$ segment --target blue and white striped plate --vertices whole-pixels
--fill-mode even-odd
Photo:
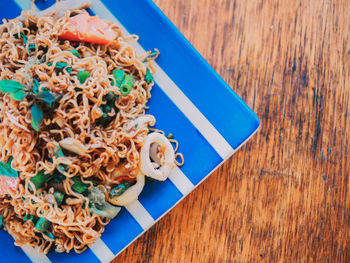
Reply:
[[[108,20],[118,22],[125,32],[140,35],[140,42],[134,46],[140,53],[157,47],[161,52],[161,56],[157,60],[157,72],[154,76],[156,84],[152,92],[152,97],[149,103],[150,108],[149,112],[157,118],[157,127],[167,132],[171,132],[175,134],[180,146],[179,150],[185,156],[185,165],[179,169],[175,169],[169,179],[164,182],[151,181],[147,183],[138,201],[122,209],[119,215],[107,225],[104,233],[97,243],[81,254],[72,253],[66,254],[50,253],[46,255],[39,254],[36,250],[29,247],[20,248],[13,245],[13,238],[6,232],[0,230],[0,261],[15,262],[108,262],[112,259],[154,224],[188,194],[222,163],[227,159],[255,133],[260,125],[258,118],[250,108],[227,85],[191,45],[151,0],[132,1],[128,0],[94,0],[92,6],[88,11]],[[22,9],[31,9],[31,0],[0,0],[0,17],[9,19],[18,16]],[[36,7],[43,10],[53,4],[55,0],[37,0]]]

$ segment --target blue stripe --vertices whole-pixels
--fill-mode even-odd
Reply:
[[[0,18],[3,19],[3,18],[10,19],[14,18],[20,15],[21,11],[22,11],[20,7],[13,1],[11,0],[5,1],[1,0],[0,3]]]
[[[23,263],[27,262],[31,262],[29,258],[26,255],[21,248],[14,245],[14,240],[8,233],[1,229],[0,234],[0,253],[2,260],[0,260],[2,263],[5,258],[7,263],[8,262],[23,262]]]
[[[87,250],[80,254],[76,253],[72,250],[69,254],[65,253],[58,253],[54,251],[49,252],[47,255],[49,259],[53,262],[75,263],[82,262],[90,262],[88,263],[96,262],[100,262],[94,253],[88,248]]]
[[[147,113],[153,114],[156,118],[156,127],[168,133],[172,133],[175,135],[175,139],[179,142],[179,151],[184,155],[185,161],[185,165],[181,169],[191,182],[195,185],[199,182],[223,160],[193,125],[183,114],[179,109],[159,87],[158,85],[155,85],[151,92],[152,96],[148,105],[150,108]]]
[[[154,219],[156,220],[179,201],[182,197],[181,193],[174,185],[169,179],[163,182],[157,181],[152,179],[146,178],[145,186],[139,197],[140,202]]]
[[[134,1],[116,0],[101,0],[106,6],[117,18],[129,32],[140,36],[139,43],[147,50],[158,48],[161,54],[157,62],[160,66],[194,104],[225,138],[233,148],[237,148],[243,142],[258,128],[260,124],[256,115],[221,78],[191,45],[179,31],[151,0],[137,1],[136,5]],[[124,10],[133,10],[128,13]]]
[[[56,0],[36,0],[35,3],[37,7],[41,10],[45,9],[56,3]]]
[[[117,217],[112,220],[105,228],[105,232],[102,234],[101,238],[114,254],[116,254],[129,244],[130,242],[143,232],[143,229],[124,207],[123,207]]]

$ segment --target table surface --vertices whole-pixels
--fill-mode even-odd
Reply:
[[[350,1],[308,0],[155,0],[156,3],[224,79],[258,115],[262,124],[258,133],[240,150],[174,209],[120,255],[114,262],[296,262],[344,262],[350,260],[350,146],[350,102]]]

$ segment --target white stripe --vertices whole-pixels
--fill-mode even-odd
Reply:
[[[111,261],[115,256],[112,251],[108,248],[106,244],[99,238],[94,244],[89,246],[90,248],[93,252],[98,258],[102,263],[107,263]]]
[[[159,65],[155,63],[156,72],[154,76],[155,81],[160,87],[177,106],[192,123],[200,132],[212,146],[221,157],[225,160],[231,156],[234,151],[230,145],[216,129],[196,107],[186,96],[181,90],[167,75],[159,66]],[[127,36],[129,33],[120,23],[114,15],[98,0],[93,0],[91,8],[98,16],[119,24],[119,25]],[[132,43],[133,46],[139,54],[144,54],[146,51],[137,43]]]
[[[51,263],[51,262],[48,257],[44,254],[39,252],[37,248],[32,248],[32,247],[28,245],[25,245],[21,247],[25,253],[30,259],[33,263]]]
[[[171,181],[184,196],[185,196],[191,192],[195,187],[192,183],[178,167],[176,166],[171,172],[169,178]]]
[[[148,212],[138,200],[137,200],[126,206],[125,207],[128,211],[135,219],[144,230],[146,230],[152,226],[155,222],[151,215]]]
[[[30,0],[14,0],[19,7],[24,10],[31,9],[32,7],[31,3],[33,2]]]

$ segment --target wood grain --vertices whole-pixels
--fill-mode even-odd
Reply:
[[[112,262],[350,262],[350,162],[349,158],[350,124],[350,2],[325,0],[190,0],[154,0],[158,5],[217,71],[260,117],[262,126],[257,135],[180,204]]]

